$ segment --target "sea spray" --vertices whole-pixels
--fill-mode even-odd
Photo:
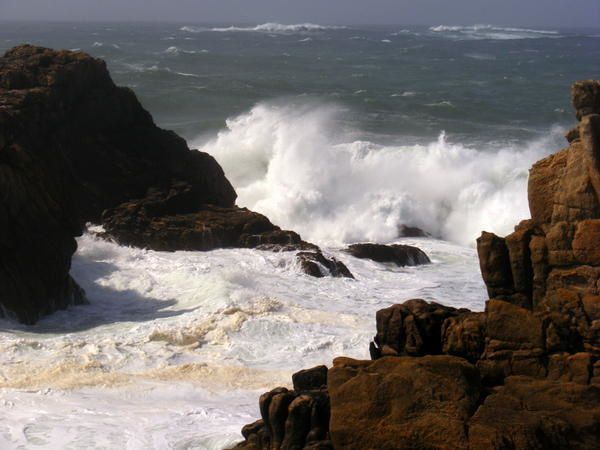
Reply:
[[[555,127],[544,138],[519,145],[494,143],[473,146],[451,141],[442,130],[436,141],[418,145],[381,145],[372,142],[353,140],[354,133],[341,125],[342,107],[306,101],[284,104],[277,102],[258,104],[248,112],[228,120],[226,128],[213,138],[200,143],[200,149],[215,156],[236,188],[240,205],[264,213],[279,225],[298,231],[307,239],[336,245],[366,240],[388,242],[398,237],[398,226],[404,224],[420,227],[434,235],[464,245],[471,245],[483,229],[506,235],[520,218],[529,217],[526,193],[528,170],[532,163],[551,152],[562,137],[562,129]]]

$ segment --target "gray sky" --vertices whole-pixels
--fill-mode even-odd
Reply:
[[[335,24],[466,24],[485,23],[524,26],[600,27],[600,0],[0,0],[0,20],[24,19],[29,20],[84,20],[91,21],[122,20],[196,22],[234,22],[261,23],[270,21],[288,23],[309,22]]]

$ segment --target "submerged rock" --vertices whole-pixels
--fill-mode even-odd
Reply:
[[[399,266],[413,266],[431,263],[429,258],[423,251],[416,247],[396,244],[392,245],[388,245],[368,243],[351,244],[346,250],[348,253],[357,258],[366,259],[370,259],[377,262],[388,263],[393,263]]]
[[[319,251],[315,251],[313,252],[300,252],[295,256],[300,265],[301,270],[308,275],[319,278],[329,275],[334,277],[353,278],[354,277],[345,264],[335,258],[327,258]]]

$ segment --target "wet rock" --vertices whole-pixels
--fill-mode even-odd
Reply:
[[[387,245],[368,243],[352,244],[346,250],[348,253],[357,258],[366,259],[370,259],[377,262],[388,263],[393,263],[399,266],[413,266],[431,263],[429,258],[423,251],[416,247],[405,245]]]
[[[355,278],[344,263],[332,257],[330,258],[325,257],[319,250],[314,252],[301,252],[297,253],[296,258],[300,265],[301,270],[308,275],[319,278],[327,276],[350,278]]]

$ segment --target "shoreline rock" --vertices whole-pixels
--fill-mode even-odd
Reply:
[[[9,50],[0,59],[0,188],[4,195],[0,201],[0,315],[31,325],[43,316],[73,304],[86,303],[85,295],[69,275],[72,256],[77,247],[75,237],[82,235],[85,222],[102,223],[106,231],[105,236],[124,244],[166,251],[185,250],[207,250],[226,247],[254,248],[273,251],[316,250],[316,246],[303,241],[297,233],[280,229],[262,215],[234,206],[237,194],[214,158],[206,153],[189,149],[185,141],[173,132],[158,128],[131,90],[114,84],[104,61],[79,52],[22,45]]]

